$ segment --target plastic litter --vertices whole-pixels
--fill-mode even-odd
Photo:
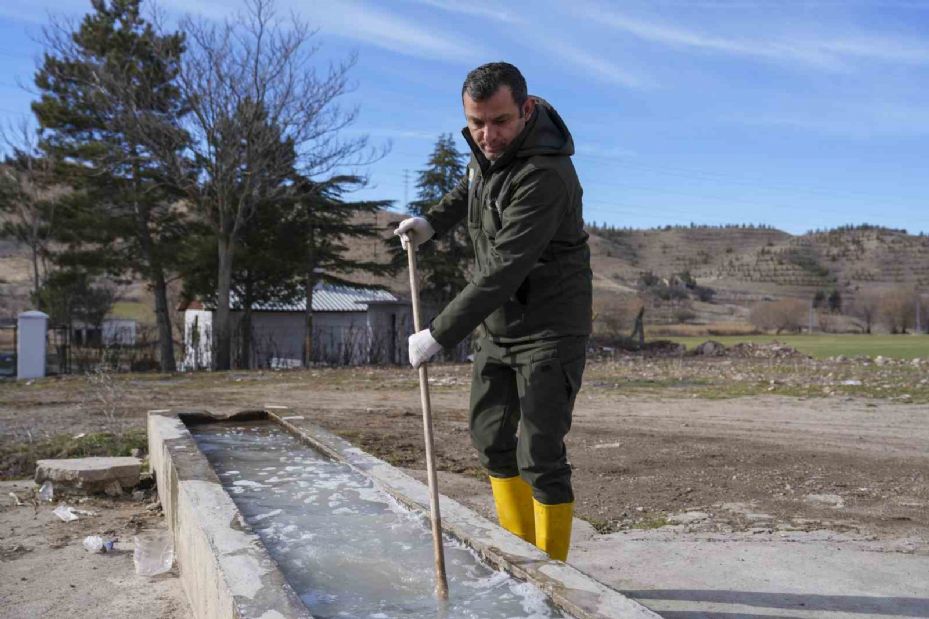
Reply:
[[[54,489],[53,484],[50,480],[46,480],[39,489],[38,494],[40,499],[47,502],[51,502],[54,497]]]
[[[93,516],[97,516],[100,514],[97,512],[76,508],[70,508],[73,513],[78,515]]]
[[[154,576],[171,570],[174,559],[174,552],[173,537],[169,531],[154,531],[134,536],[134,550],[133,557],[137,574],[144,576]]]
[[[63,521],[68,522],[78,520],[78,516],[76,512],[72,507],[63,504],[58,506],[58,507],[52,512]]]
[[[116,539],[112,539],[104,538],[98,535],[92,535],[84,538],[83,543],[84,548],[90,552],[95,553],[104,553],[113,551]]]

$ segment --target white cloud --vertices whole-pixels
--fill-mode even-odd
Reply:
[[[647,89],[655,86],[655,82],[650,78],[630,71],[609,60],[603,55],[598,55],[581,48],[565,43],[559,43],[551,39],[546,46],[547,51],[557,58],[567,61],[583,72],[599,80],[633,89]]]
[[[670,47],[698,49],[723,54],[764,59],[774,61],[799,63],[815,67],[834,70],[851,68],[851,61],[860,59],[913,64],[929,64],[929,47],[919,42],[896,37],[878,36],[839,37],[820,36],[815,39],[805,35],[776,38],[745,37],[739,38],[714,35],[669,24],[643,20],[597,7],[587,11],[596,16],[596,21],[646,41]]]
[[[319,26],[321,34],[333,34],[399,53],[422,58],[437,58],[445,60],[470,62],[486,54],[482,47],[461,38],[449,32],[403,19],[392,13],[382,12],[370,6],[354,2],[316,2],[307,6],[304,2],[294,6]]]
[[[319,28],[320,35],[334,35],[413,57],[470,62],[484,53],[483,48],[464,39],[455,34],[401,17],[395,11],[378,9],[369,4],[352,0],[342,0],[335,2],[324,0],[278,0],[275,8],[279,17],[286,17],[290,10],[315,28]],[[221,0],[161,0],[161,4],[173,12],[185,13],[192,12],[212,19],[231,18],[245,9],[243,4],[225,3]]]
[[[366,135],[372,137],[396,139],[428,140],[432,141],[436,140],[443,131],[438,130],[432,132],[421,130],[413,130],[394,128],[354,128],[345,130],[345,133],[350,134]]]
[[[929,111],[924,106],[894,101],[869,100],[839,101],[830,100],[817,102],[811,100],[803,109],[761,110],[734,120],[744,124],[763,126],[778,126],[859,139],[867,139],[877,137],[909,137],[929,135]]]
[[[494,6],[476,3],[472,0],[468,2],[461,2],[457,0],[412,0],[415,2],[445,11],[477,17],[487,18],[492,20],[504,22],[513,22],[518,21],[513,13],[507,11],[504,5],[499,4]]]
[[[619,146],[594,142],[589,140],[586,140],[576,146],[576,156],[583,158],[589,158],[597,160],[606,160],[611,161],[622,160],[626,160],[637,157],[638,153],[631,149]]]

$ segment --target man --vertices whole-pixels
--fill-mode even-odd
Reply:
[[[528,96],[525,80],[516,67],[502,62],[483,65],[468,73],[461,92],[467,126],[462,132],[472,151],[467,176],[424,217],[405,219],[396,230],[405,248],[408,242],[419,244],[447,232],[465,216],[475,251],[475,270],[470,282],[425,329],[409,337],[410,362],[415,368],[445,347],[452,347],[480,326],[473,369],[470,409],[471,438],[489,474],[500,524],[548,553],[554,559],[565,560],[569,548],[574,497],[564,443],[585,364],[586,344],[591,325],[592,276],[581,204],[582,191],[570,157],[574,152],[572,137],[559,115],[545,100]]]

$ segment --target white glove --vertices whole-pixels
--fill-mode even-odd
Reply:
[[[427,361],[434,355],[442,350],[442,346],[433,338],[428,328],[410,335],[408,339],[408,349],[410,362],[413,368],[417,368],[423,363]]]
[[[403,249],[406,250],[408,246],[408,241],[412,238],[415,242],[415,248],[427,241],[434,236],[435,232],[429,221],[422,217],[413,217],[401,221],[397,228],[395,229],[394,234],[400,236]]]

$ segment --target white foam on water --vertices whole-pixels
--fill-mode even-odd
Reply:
[[[268,486],[254,481],[248,480],[235,480],[232,485],[244,487],[259,488],[267,488]]]
[[[271,422],[246,422],[194,426],[191,430],[240,510],[311,612],[317,617],[421,618],[441,616],[450,619],[529,617],[540,619],[563,616],[537,588],[484,565],[472,550],[450,536],[444,538],[450,597],[447,607],[440,608],[434,594],[434,573],[431,533],[427,516],[407,509],[389,495],[375,487],[374,482],[346,465],[330,460]],[[286,471],[286,475],[267,477],[270,470]]]

